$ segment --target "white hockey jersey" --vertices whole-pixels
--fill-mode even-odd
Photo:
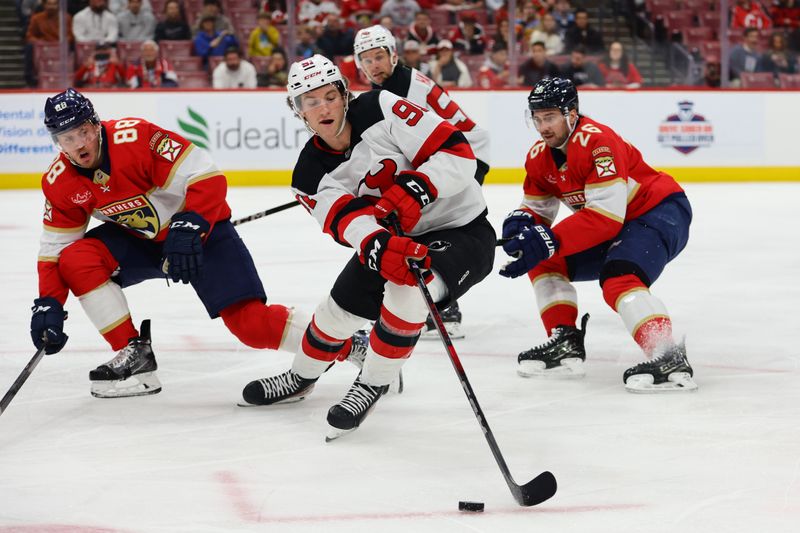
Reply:
[[[439,192],[436,200],[422,208],[420,221],[408,234],[412,236],[432,231],[460,227],[472,221],[486,211],[486,204],[479,184],[474,178],[476,162],[472,149],[461,132],[437,115],[387,91],[368,91],[350,103],[347,118],[352,127],[350,148],[345,152],[332,151],[316,134],[307,142],[300,155],[293,173],[292,188],[297,198],[315,218],[324,230],[341,244],[360,250],[364,239],[382,228],[373,215],[373,207],[384,191],[393,185],[395,177],[403,170],[413,170],[426,176]]]
[[[490,165],[490,151],[489,132],[477,126],[456,103],[452,100],[447,92],[435,82],[418,70],[404,65],[398,64],[389,78],[380,86],[372,84],[374,89],[378,88],[386,90],[407,99],[416,104],[431,110],[463,132],[466,138],[471,145],[477,159],[486,165]]]

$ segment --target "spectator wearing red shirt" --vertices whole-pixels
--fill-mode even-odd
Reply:
[[[492,47],[491,52],[477,74],[476,86],[485,89],[494,89],[508,86],[509,79],[508,60],[508,53],[507,46],[503,43],[499,42],[495,42]]]
[[[763,6],[757,1],[741,0],[737,0],[737,5],[732,8],[731,28],[749,28],[766,29],[772,27],[772,21]]]
[[[800,3],[796,0],[782,0],[774,3],[770,12],[775,27],[779,27],[796,28],[800,27]]]
[[[98,44],[95,49],[94,53],[88,57],[83,65],[76,71],[74,79],[76,87],[109,88],[125,86],[125,73],[119,60],[115,49],[106,44]]]
[[[414,22],[408,28],[408,39],[418,42],[421,45],[420,50],[422,54],[427,53],[428,48],[435,49],[440,39],[432,28],[430,16],[426,11],[420,11],[415,16]]]
[[[606,86],[610,87],[634,89],[641,87],[642,81],[642,77],[635,65],[630,61],[620,42],[613,42],[609,47],[608,52],[598,66],[605,80]]]
[[[154,40],[147,40],[142,43],[141,48],[141,56],[139,60],[128,65],[126,73],[126,83],[131,89],[144,88],[178,87],[178,83],[177,76],[174,70],[166,58],[159,58],[159,46]]]
[[[453,43],[454,48],[470,55],[479,55],[484,53],[487,44],[485,31],[481,25],[477,23],[477,19],[474,13],[470,12],[465,12],[461,15],[459,25],[452,30],[449,36],[449,40]]]
[[[380,0],[343,0],[341,3],[341,16],[351,22],[355,22],[359,16],[365,14],[369,15],[370,19],[374,18],[380,12],[382,1]]]

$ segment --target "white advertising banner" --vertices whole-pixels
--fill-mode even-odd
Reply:
[[[649,163],[659,168],[710,167],[719,171],[726,167],[797,167],[800,180],[800,154],[791,128],[800,121],[800,92],[696,91],[583,91],[580,95],[582,113],[610,126],[640,149]],[[180,133],[211,152],[218,165],[227,171],[290,171],[308,135],[302,123],[291,114],[282,91],[232,92],[120,92],[87,92],[102,118],[141,117]],[[41,174],[55,155],[55,150],[41,121],[46,93],[0,93],[0,180],[15,175]],[[537,138],[536,132],[528,128],[524,119],[527,91],[454,91],[456,100],[478,124],[490,131],[492,143],[492,167],[515,175],[521,168],[526,152]]]

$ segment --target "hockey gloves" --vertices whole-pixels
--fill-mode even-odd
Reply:
[[[46,342],[45,354],[54,354],[60,351],[66,344],[68,337],[63,331],[64,321],[67,315],[62,306],[55,298],[50,297],[36,298],[32,307],[31,330],[31,336],[34,344],[37,349],[41,349]]]
[[[506,242],[503,246],[504,251],[516,260],[505,265],[499,272],[503,277],[515,278],[527,273],[542,261],[553,256],[558,248],[558,243],[553,233],[547,226],[535,225],[521,231],[519,235]]]
[[[507,238],[514,237],[520,234],[522,231],[535,225],[536,222],[533,216],[529,211],[522,209],[518,209],[508,214],[503,223],[502,230],[502,237]]]
[[[426,272],[426,282],[430,280],[432,275],[429,270],[432,260],[427,256],[428,250],[427,246],[415,242],[409,238],[393,236],[387,231],[379,231],[365,241],[359,257],[362,263],[369,269],[379,273],[385,279],[396,284],[413,286],[417,284],[416,278],[411,271],[408,263],[409,259],[416,260],[420,268]]]
[[[196,213],[188,211],[173,215],[163,247],[162,271],[174,282],[192,283],[200,280],[203,266],[203,257],[202,238],[210,230],[210,224],[202,217]]]
[[[410,232],[419,221],[422,208],[434,201],[437,197],[438,191],[426,175],[412,171],[403,171],[395,179],[395,184],[383,193],[381,198],[374,207],[374,215],[376,219],[385,219],[393,212],[397,214],[403,232]]]

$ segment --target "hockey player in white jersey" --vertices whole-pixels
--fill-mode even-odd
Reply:
[[[489,131],[479,128],[450,97],[442,87],[418,70],[399,63],[395,38],[390,31],[380,25],[361,29],[357,34],[354,43],[355,61],[358,68],[363,71],[372,84],[373,89],[381,89],[389,91],[435,113],[453,125],[464,134],[474,151],[477,165],[475,177],[481,185],[489,168]],[[464,338],[460,325],[462,317],[456,301],[450,307],[442,312],[442,318],[451,338]],[[422,338],[438,339],[438,334],[431,318],[428,317]]]
[[[319,54],[291,65],[288,86],[290,106],[314,134],[302,150],[293,173],[292,187],[298,199],[336,243],[356,249],[329,293],[317,307],[290,370],[279,375],[250,382],[243,391],[245,402],[260,405],[299,400],[308,395],[345,340],[370,320],[374,321],[363,369],[343,399],[328,411],[332,439],[356,428],[385,392],[416,345],[428,311],[407,261],[413,257],[424,267],[430,291],[438,305],[444,308],[491,272],[496,235],[486,218],[486,204],[475,176],[476,157],[462,132],[435,114],[387,91],[370,91],[352,100],[338,67]],[[387,229],[386,218],[396,217],[407,236],[397,236]]]

